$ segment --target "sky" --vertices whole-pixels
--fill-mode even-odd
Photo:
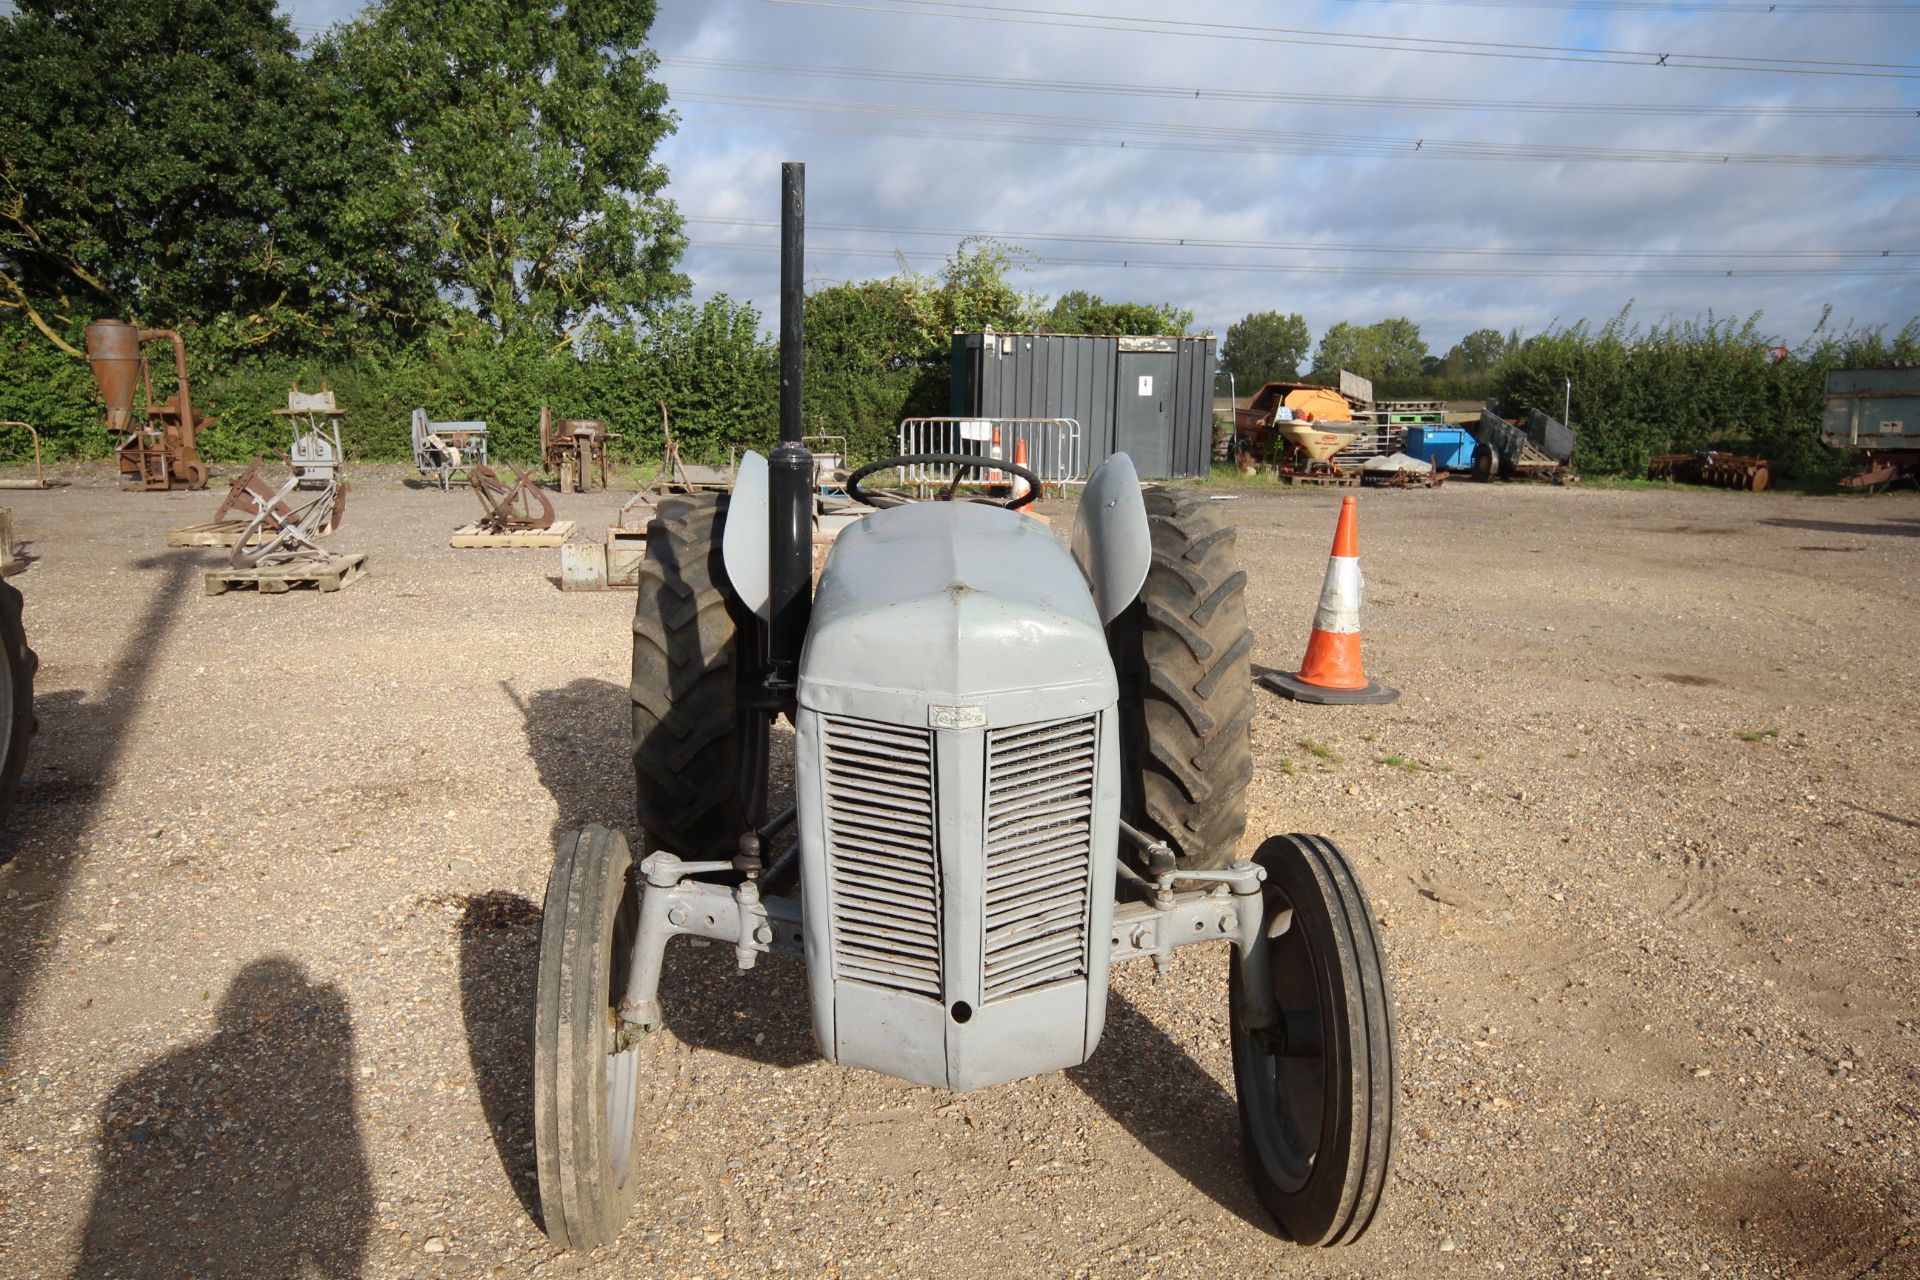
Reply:
[[[1317,340],[1332,323],[1409,316],[1436,355],[1478,327],[1532,333],[1585,318],[1599,324],[1631,302],[1636,320],[1763,314],[1762,329],[1790,346],[1809,335],[1830,302],[1834,323],[1899,327],[1920,314],[1920,4],[1617,0],[1187,0],[1181,5],[1123,0],[660,0],[652,41],[680,123],[660,155],[692,241],[683,265],[700,299],[720,292],[757,304],[770,330],[777,305],[777,229],[777,220],[780,161],[807,162],[809,286],[892,274],[899,251],[913,270],[935,272],[963,233],[986,233],[1033,254],[1013,281],[1050,298],[1068,290],[1187,308],[1216,335],[1250,311],[1300,312]],[[282,0],[304,37],[359,10],[353,0]],[[1606,110],[1540,110],[1574,102]]]

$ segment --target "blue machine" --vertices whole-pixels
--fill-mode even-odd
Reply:
[[[1408,427],[1405,450],[1409,455],[1443,469],[1465,471],[1470,469],[1475,442],[1472,435],[1463,427],[1426,425]]]

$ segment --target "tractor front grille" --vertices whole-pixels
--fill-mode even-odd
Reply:
[[[982,996],[989,1004],[1055,981],[1085,975],[1091,867],[1091,841],[1098,742],[1098,716],[1087,716],[1044,724],[993,730],[988,733],[987,760],[985,907]]]
[[[835,977],[937,999],[941,999],[940,890],[937,856],[933,737],[932,731],[843,717],[822,716],[822,729],[831,934]]]

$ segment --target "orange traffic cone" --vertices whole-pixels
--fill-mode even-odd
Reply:
[[[1025,498],[1032,488],[1031,484],[1020,474],[1014,473],[1012,477],[1012,497],[1016,502]],[[1023,469],[1028,466],[1028,451],[1025,439],[1020,438],[1015,441],[1014,464]]]
[[[1361,654],[1360,609],[1363,582],[1357,552],[1356,505],[1354,497],[1346,496],[1343,501],[1324,585],[1301,669],[1295,674],[1269,673],[1261,681],[1267,688],[1295,700],[1319,704],[1363,704],[1391,702],[1398,697],[1398,691],[1368,679],[1363,670]]]

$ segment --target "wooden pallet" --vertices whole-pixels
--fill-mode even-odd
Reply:
[[[166,545],[170,547],[233,547],[244,534],[250,522],[245,520],[231,520],[193,525],[167,532]],[[264,539],[268,532],[263,528],[262,533],[254,538],[256,544]]]
[[[497,534],[484,531],[477,523],[466,525],[455,531],[449,545],[455,548],[556,548],[568,541],[576,526],[573,520],[559,520],[548,529],[502,533]]]
[[[1280,477],[1290,485],[1301,486],[1336,487],[1357,487],[1360,483],[1359,471],[1305,474],[1293,473],[1281,473]]]
[[[208,571],[205,577],[205,594],[212,596],[243,587],[253,586],[262,594],[276,594],[288,592],[297,586],[310,584],[321,592],[335,592],[365,576],[367,556],[363,553],[331,556],[326,562],[307,562],[252,569],[227,568]]]

